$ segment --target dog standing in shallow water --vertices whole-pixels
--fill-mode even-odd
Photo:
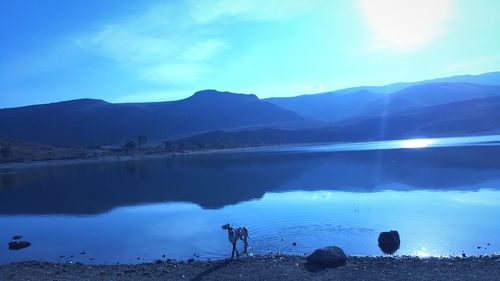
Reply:
[[[233,260],[235,251],[236,251],[237,257],[239,257],[239,253],[237,249],[236,248],[236,243],[238,240],[242,240],[244,244],[244,252],[242,253],[246,254],[247,253],[248,245],[248,238],[249,240],[248,232],[247,228],[243,226],[237,228],[233,228],[229,223],[222,226],[223,229],[228,231],[228,239],[232,245],[232,251],[231,260],[232,258]]]

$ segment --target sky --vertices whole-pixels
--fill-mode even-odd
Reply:
[[[84,98],[97,98],[112,102],[140,102],[173,100],[185,98],[202,89],[213,89],[242,93],[252,93],[262,98],[316,93],[356,86],[383,85],[395,82],[411,81],[465,74],[477,74],[500,70],[500,1],[494,0],[210,0],[161,1],[83,0],[17,0],[2,2],[0,10],[0,108]]]

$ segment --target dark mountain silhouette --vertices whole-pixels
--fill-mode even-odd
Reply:
[[[350,141],[370,139],[387,139],[391,137],[412,137],[418,135],[435,135],[440,136],[498,132],[497,99],[500,95],[500,86],[450,82],[455,81],[477,81],[483,83],[494,83],[500,76],[500,72],[473,76],[462,76],[411,83],[401,83],[389,85],[384,88],[394,90],[404,84],[403,89],[390,93],[381,93],[380,87],[359,87],[328,93],[295,97],[260,100],[255,95],[237,94],[212,90],[199,91],[192,96],[182,100],[165,102],[112,104],[101,100],[85,99],[0,110],[0,136],[36,143],[61,146],[122,144],[143,134],[150,140],[176,139],[208,133],[190,140],[203,144],[218,139],[219,144],[234,146],[245,144],[268,144],[294,142],[327,141]],[[224,136],[232,138],[230,143]],[[219,130],[224,132],[210,133]]]
[[[479,98],[429,106],[422,105],[416,106],[409,106],[414,104],[404,99],[400,102],[408,109],[403,111],[387,111],[391,114],[377,114],[365,115],[361,114],[353,118],[336,122],[331,127],[314,128],[295,130],[266,129],[231,132],[218,131],[201,134],[178,140],[178,142],[190,145],[202,144],[216,146],[221,144],[234,147],[243,146],[254,146],[276,144],[298,143],[366,141],[371,140],[384,140],[404,138],[437,137],[500,134],[500,95],[491,97]]]
[[[294,111],[302,115],[321,120],[332,121],[348,118],[353,112],[357,113],[367,105],[379,99],[386,99],[395,93],[414,86],[440,83],[475,84],[479,87],[486,85],[493,85],[500,86],[500,72],[492,72],[479,75],[465,75],[414,82],[402,83],[396,83],[384,86],[369,86],[349,88],[336,91],[323,93],[280,98],[269,98],[264,100],[286,109]],[[458,101],[454,99],[446,102]],[[450,96],[445,94],[442,96]]]
[[[37,143],[57,145],[108,144],[120,143],[130,139],[135,139],[139,134],[143,134],[152,139],[168,138],[219,129],[233,129],[266,127],[293,128],[312,125],[319,123],[302,117],[295,113],[260,100],[254,95],[237,94],[212,90],[198,91],[192,96],[183,100],[167,102],[111,104],[101,100],[84,99],[41,105],[30,106],[0,110],[0,135]]]

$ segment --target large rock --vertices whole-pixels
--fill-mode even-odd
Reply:
[[[315,250],[314,252],[307,257],[307,263],[310,265],[324,267],[336,267],[340,266],[345,265],[347,260],[347,256],[341,248],[334,246],[329,246],[324,248]]]
[[[9,250],[19,250],[31,246],[31,243],[26,241],[15,241],[13,242],[9,242]]]
[[[378,244],[383,253],[389,254],[393,254],[399,249],[400,245],[400,237],[398,231],[390,230],[392,231],[385,232],[381,232],[378,239]]]

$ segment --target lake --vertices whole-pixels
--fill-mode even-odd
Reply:
[[[231,246],[221,226],[226,223],[247,226],[250,232],[250,253],[255,254],[278,252],[302,254],[327,245],[338,245],[351,255],[383,255],[376,242],[380,231],[398,230],[401,237],[401,247],[395,254],[423,256],[476,255],[500,252],[500,136],[466,138],[405,140],[368,143],[261,148],[251,152],[206,154],[131,161],[93,163],[0,170],[0,245],[0,263],[36,259],[52,261],[94,263],[135,263],[167,258],[184,259],[193,258],[202,260],[229,257]],[[19,251],[7,251],[7,245],[14,234],[20,234],[33,246]]]

